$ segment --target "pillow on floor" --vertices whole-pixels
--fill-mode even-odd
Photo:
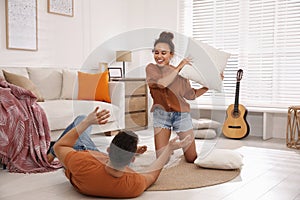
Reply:
[[[24,76],[19,75],[2,70],[4,76],[6,80],[6,81],[10,83],[18,86],[28,90],[32,92],[37,98],[37,101],[41,102],[45,100],[44,99],[37,88],[32,81]]]
[[[200,129],[198,130],[193,130],[194,134],[194,137],[198,139],[212,139],[216,137],[216,135],[217,135],[215,130],[213,129]]]
[[[200,119],[192,119],[193,130],[194,129],[216,129],[221,127],[222,125],[222,124],[216,121],[210,119],[202,118]]]
[[[238,169],[242,167],[243,163],[243,156],[238,152],[233,150],[227,149],[214,149],[206,155],[202,156],[198,156],[198,157],[194,162],[197,166],[205,168],[220,169]]]

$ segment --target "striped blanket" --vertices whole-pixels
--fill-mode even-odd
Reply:
[[[29,173],[36,173],[52,171],[61,167],[61,166],[58,162],[48,163],[47,158],[47,151],[49,147],[51,139],[50,138],[50,131],[45,113],[41,107],[36,102],[37,99],[34,94],[27,90],[9,83],[0,77],[0,162],[6,165],[10,172]]]

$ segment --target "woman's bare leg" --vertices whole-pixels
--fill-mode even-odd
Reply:
[[[158,158],[162,152],[164,148],[168,143],[170,138],[171,132],[171,130],[166,128],[154,128],[154,138],[156,153],[156,157]]]
[[[193,163],[194,161],[197,157],[196,147],[195,142],[193,130],[192,129],[185,132],[182,132],[178,133],[179,139],[181,140],[187,136],[189,135],[191,136],[193,140],[191,144],[187,147],[183,149],[183,151],[186,161],[190,163]]]

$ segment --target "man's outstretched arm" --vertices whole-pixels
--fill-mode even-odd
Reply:
[[[145,176],[147,183],[147,188],[149,187],[156,181],[164,166],[168,161],[174,150],[184,148],[191,144],[192,141],[191,136],[186,136],[183,140],[179,141],[178,140],[179,137],[177,136],[169,141],[168,145],[165,148],[162,154],[147,168],[145,173],[143,173],[141,174]]]
[[[68,132],[54,144],[53,148],[57,157],[64,166],[64,161],[66,156],[69,152],[74,151],[73,147],[79,137],[90,125],[95,124],[103,124],[107,123],[107,120],[110,115],[108,110],[102,110],[98,113],[99,107],[96,107],[94,111],[92,112],[82,121],[75,127]]]

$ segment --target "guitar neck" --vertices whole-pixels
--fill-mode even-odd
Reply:
[[[239,92],[240,84],[239,80],[236,84],[236,92],[235,96],[234,111],[236,113],[238,113],[239,97]]]

